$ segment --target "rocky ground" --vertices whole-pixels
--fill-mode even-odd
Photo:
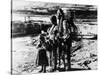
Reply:
[[[27,37],[22,37],[12,38],[12,52],[13,56],[12,54],[13,61],[12,59],[13,64],[11,65],[13,65],[12,69],[13,75],[29,75],[29,74],[31,75],[35,73],[39,73],[37,72],[39,71],[41,67],[40,66],[38,67],[37,68],[35,62],[38,51],[35,46],[34,46],[31,44],[32,42],[33,37],[35,39],[38,39],[38,37],[34,37],[26,36]],[[76,69],[80,69],[87,70],[87,69],[96,70],[97,68],[97,59],[98,61],[97,56],[97,39],[82,39],[81,41],[77,42],[73,42],[72,52],[71,57],[72,55],[71,60],[71,67]],[[78,26],[80,30],[80,34],[86,34],[84,35],[90,34],[95,35],[93,34],[97,34],[97,25],[89,26],[91,25],[84,25],[86,24],[81,25],[79,24]],[[50,70],[50,67],[47,67],[47,72],[51,71]],[[89,37],[91,36],[86,36]]]

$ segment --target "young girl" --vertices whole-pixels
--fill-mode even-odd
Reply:
[[[43,35],[41,33],[40,38],[40,44],[38,45],[39,47],[39,49],[37,57],[37,62],[38,66],[41,66],[41,70],[38,72],[44,72],[45,74],[46,70],[46,65],[47,67],[49,65],[48,60],[48,59],[45,46],[45,39]]]

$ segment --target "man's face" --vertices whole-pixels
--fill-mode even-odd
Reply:
[[[62,15],[59,9],[57,12],[57,18],[60,19]]]
[[[67,21],[65,21],[67,20],[63,21],[64,29],[65,27],[65,25],[67,29],[69,25]]]

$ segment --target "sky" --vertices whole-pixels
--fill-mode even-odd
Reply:
[[[57,3],[52,3],[48,2],[50,3],[44,2],[46,3],[43,2],[35,1],[21,0],[12,0],[12,6],[13,10],[22,9],[26,8],[27,7],[47,7],[58,6],[59,5],[63,7],[75,7],[73,6],[78,7],[76,6],[81,7],[85,7],[85,5],[83,5],[71,4]],[[96,8],[96,6],[93,7]]]

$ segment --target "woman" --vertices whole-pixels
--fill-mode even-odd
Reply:
[[[53,15],[52,17],[51,15],[50,21],[51,19],[52,26],[48,32],[49,34],[48,38],[49,36],[49,43],[50,41],[49,49],[51,49],[50,54],[50,63],[53,63],[51,65],[53,66],[53,70],[54,72],[57,68],[57,38],[58,30],[57,19],[55,15]],[[52,60],[52,61],[51,62],[51,60]]]

